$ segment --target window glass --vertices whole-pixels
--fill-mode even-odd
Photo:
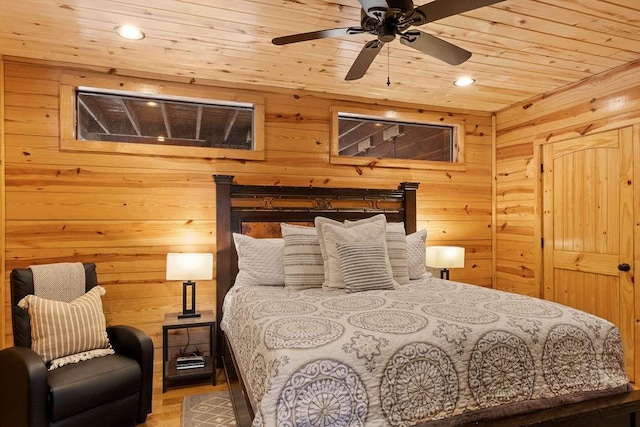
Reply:
[[[338,114],[338,156],[369,157],[384,159],[422,160],[444,162],[457,162],[457,157],[455,148],[455,127],[451,125],[444,125],[383,120],[374,118],[359,117],[349,114]]]
[[[77,90],[76,94],[77,130],[76,135],[79,140],[162,145],[250,150],[254,150],[254,108],[252,104],[238,103],[213,103],[193,102],[181,100],[156,99],[149,97],[140,97],[83,90]]]

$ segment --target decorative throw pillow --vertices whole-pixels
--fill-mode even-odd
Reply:
[[[330,273],[329,252],[326,246],[326,240],[324,239],[322,224],[328,224],[343,228],[356,227],[365,224],[379,222],[386,224],[386,218],[384,214],[379,214],[374,216],[360,220],[354,221],[349,221],[344,223],[323,217],[316,217],[314,222],[320,245],[324,267],[324,274],[325,278],[323,286],[328,287],[332,287],[330,284]],[[331,251],[334,256],[334,263],[337,263],[337,255],[335,252],[335,248],[331,248]],[[339,271],[339,263],[333,267]]]
[[[411,280],[422,278],[426,276],[430,276],[432,274],[427,272],[425,268],[426,246],[425,242],[427,235],[426,229],[422,229],[406,236],[408,263],[408,272]]]
[[[318,236],[315,228],[281,223],[281,230],[284,241],[284,264],[285,286],[299,289],[303,289],[317,287],[321,287],[324,281],[324,266]]]
[[[47,362],[61,357],[96,349],[110,349],[110,345],[106,331],[106,320],[103,312],[101,298],[105,291],[101,286],[95,286],[85,294],[69,303],[41,298],[34,295],[28,295],[19,302],[18,306],[29,311],[32,340],[32,349],[37,353]]]
[[[408,265],[407,244],[404,223],[400,222],[398,223],[387,223],[386,228],[386,236],[387,250],[390,263],[394,278],[398,284],[405,284],[409,283],[410,279],[408,271]]]
[[[393,275],[393,279],[399,284],[407,284],[410,280],[408,269],[408,265],[407,244],[404,225],[403,222],[386,223],[386,235],[387,251]],[[344,225],[348,227],[360,223],[360,221],[352,221],[346,220]]]
[[[337,244],[337,250],[341,266],[341,270],[347,293],[374,290],[394,289],[393,279],[386,266],[387,255],[384,246],[375,243],[365,242],[354,242]]]
[[[327,282],[326,274],[323,286],[333,288],[345,288],[345,284],[342,275],[340,260],[337,250],[337,245],[342,243],[363,242],[373,243],[383,247],[385,254],[385,261],[383,264],[391,275],[391,267],[388,259],[385,236],[385,230],[386,222],[382,216],[382,220],[374,221],[346,228],[344,226],[325,223],[320,224],[329,266],[329,277]]]
[[[285,280],[283,260],[284,256],[284,240],[281,238],[261,238],[259,239],[237,233],[233,233],[234,241],[238,258],[238,267],[239,271],[235,281],[235,286],[262,285],[283,285]]]
[[[323,234],[321,224],[331,224],[337,226],[344,227],[343,223],[338,221],[323,217],[316,217],[314,221],[316,232],[318,237],[323,261],[324,275],[324,279],[323,286],[325,287],[329,285],[329,281],[330,277],[329,272],[329,262]]]

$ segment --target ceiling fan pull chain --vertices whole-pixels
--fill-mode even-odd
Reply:
[[[390,47],[388,43],[387,46],[387,72],[388,76],[387,77],[387,85],[389,88],[390,84],[390,76],[389,78],[390,70],[390,58],[389,60],[390,54]]]

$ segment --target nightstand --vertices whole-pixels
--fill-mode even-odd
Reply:
[[[165,315],[163,323],[163,368],[162,387],[164,393],[169,383],[185,383],[205,378],[211,378],[212,384],[216,385],[216,372],[215,368],[216,348],[216,319],[212,310],[205,310],[200,312],[201,316],[189,318],[178,318],[178,313],[169,313]],[[169,360],[169,330],[176,329],[188,329],[198,327],[209,327],[209,355],[204,358],[205,362],[204,367],[178,370],[176,364],[176,360]]]

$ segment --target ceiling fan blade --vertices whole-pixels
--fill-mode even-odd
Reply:
[[[412,30],[404,33],[401,37],[400,41],[403,45],[411,47],[419,51],[436,58],[451,65],[458,65],[468,60],[471,56],[471,52],[468,51],[441,39],[418,30]]]
[[[421,13],[425,16],[426,20],[420,24],[431,22],[454,15],[462,13],[501,2],[506,0],[435,0],[431,2],[415,8],[415,10]]]
[[[279,37],[272,39],[272,43],[276,45],[283,45],[305,41],[328,38],[338,37],[365,31],[357,27],[346,27],[344,28],[339,28],[322,30],[303,33]]]
[[[384,45],[384,43],[378,40],[374,40],[367,42],[361,51],[347,74],[344,80],[355,80],[360,79],[364,75],[379,52]]]
[[[358,0],[362,8],[367,15],[373,18],[376,18],[375,12],[378,11],[378,12],[390,8],[386,0]]]

